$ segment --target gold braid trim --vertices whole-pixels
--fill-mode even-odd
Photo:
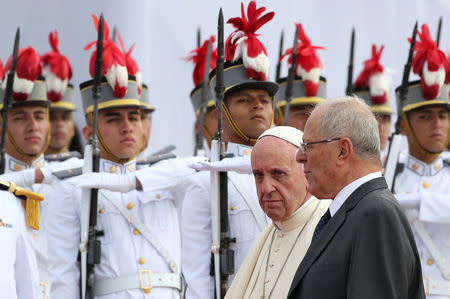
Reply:
[[[26,220],[27,226],[35,230],[39,230],[40,214],[40,202],[44,200],[44,196],[40,194],[31,191],[17,186],[14,182],[10,182],[8,192],[12,193],[19,198],[25,200]]]

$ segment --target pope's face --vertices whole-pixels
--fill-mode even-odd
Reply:
[[[18,148],[28,155],[33,156],[41,153],[46,145],[48,140],[49,127],[48,112],[46,107],[37,105],[33,106],[14,107],[9,111],[7,123],[7,128]],[[10,138],[5,138],[5,148],[7,153],[16,158],[19,154],[9,139]]]
[[[295,155],[297,148],[293,145],[281,139],[270,136],[265,136],[258,141],[253,150],[251,155],[252,167],[256,185],[259,202],[262,209],[273,221],[284,221],[305,202],[307,194],[307,183],[301,165],[295,161]]]

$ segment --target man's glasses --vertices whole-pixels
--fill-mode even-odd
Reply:
[[[309,152],[308,151],[308,146],[316,144],[324,143],[328,143],[334,141],[340,140],[341,138],[339,137],[335,137],[337,138],[326,139],[318,141],[310,142],[306,142],[308,143],[303,142],[300,144],[300,148],[303,153]]]

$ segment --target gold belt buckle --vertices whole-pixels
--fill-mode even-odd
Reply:
[[[152,280],[151,271],[147,269],[140,269],[138,273],[139,273],[139,281],[140,287],[144,292],[145,294],[149,294],[152,288]],[[149,278],[149,284],[147,285],[145,285],[143,279],[143,274],[146,273],[147,273]]]
[[[48,285],[46,281],[40,281],[40,286],[42,286],[43,292],[43,299],[47,299],[48,297]]]

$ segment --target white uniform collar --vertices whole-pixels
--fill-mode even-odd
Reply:
[[[99,171],[102,172],[112,173],[123,174],[134,172],[136,168],[136,164],[135,159],[132,160],[124,164],[120,164],[109,160],[104,159],[100,159],[100,167]]]
[[[31,165],[27,165],[25,162],[18,160],[7,154],[5,154],[5,165],[6,165],[5,169],[5,173],[19,171],[27,169],[42,168],[40,167],[44,166],[45,161],[44,159],[44,155],[42,154],[36,159],[35,159]]]
[[[428,164],[419,160],[414,157],[410,155],[409,154],[408,159],[406,165],[407,168],[416,173],[420,176],[432,176],[436,174],[441,170],[443,169],[443,160],[441,155],[434,161],[432,163]]]
[[[227,153],[232,153],[234,157],[248,156],[251,154],[252,148],[252,147],[240,144],[229,142],[227,144]]]

